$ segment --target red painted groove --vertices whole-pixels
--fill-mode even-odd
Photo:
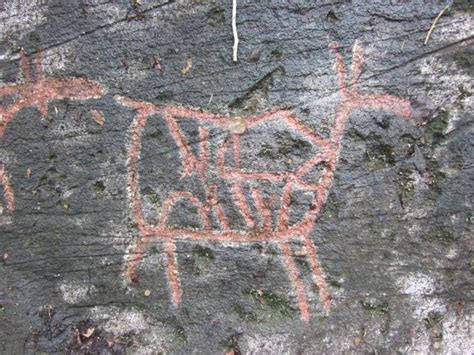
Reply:
[[[230,231],[231,229],[224,211],[222,206],[219,201],[217,194],[217,185],[213,184],[210,189],[208,193],[209,197],[209,201],[210,207],[212,207],[215,211],[219,222],[224,231]]]
[[[316,153],[294,171],[273,172],[267,171],[249,171],[241,168],[240,145],[240,135],[232,131],[229,118],[198,110],[174,106],[161,106],[130,99],[118,99],[122,104],[137,110],[132,127],[129,154],[129,177],[131,209],[140,234],[137,251],[129,262],[128,276],[133,277],[144,251],[144,246],[150,238],[164,241],[167,258],[168,277],[173,303],[178,304],[181,297],[174,242],[178,240],[230,242],[246,243],[263,241],[275,243],[280,246],[296,296],[303,321],[310,319],[310,309],[301,275],[291,253],[290,241],[303,241],[314,282],[319,290],[319,296],[325,311],[330,312],[331,298],[317,254],[317,250],[310,237],[311,233],[325,203],[333,178],[340,151],[342,138],[348,121],[353,111],[361,109],[380,109],[390,111],[404,118],[411,119],[411,106],[408,100],[388,95],[360,94],[356,86],[362,72],[363,57],[361,47],[354,46],[350,85],[347,84],[344,62],[336,43],[329,46],[335,54],[336,73],[340,89],[340,102],[335,115],[329,138],[324,138],[299,121],[291,111],[278,109],[245,118],[246,131],[261,124],[275,120],[283,122],[292,130],[304,136],[320,149]],[[206,196],[204,204],[190,194],[183,192],[173,192],[163,205],[159,225],[155,227],[148,224],[142,217],[138,170],[143,128],[148,118],[156,114],[164,119],[178,147],[182,162],[182,176],[192,175],[201,177]],[[203,221],[203,229],[192,229],[168,227],[164,224],[170,210],[178,198],[188,198],[196,207]],[[247,230],[233,230],[218,199],[217,185],[208,186],[208,175],[213,171],[230,186],[233,203],[245,220]],[[288,219],[292,194],[296,186],[313,193],[313,199],[310,208],[299,222],[289,227]],[[200,151],[197,155],[192,152],[178,122],[179,118],[189,118],[200,122]],[[284,183],[280,201],[276,226],[272,227],[271,212],[278,204],[271,198],[266,201],[257,185],[258,181],[264,181]],[[209,150],[208,126],[228,131],[228,136],[217,149],[214,168]],[[254,216],[243,191],[244,186],[249,186],[254,205],[263,222],[261,227],[256,226]],[[320,181],[312,183],[301,180],[318,164],[325,164]],[[213,210],[221,227],[213,230],[208,219]],[[232,146],[233,167],[226,165],[226,153]]]
[[[176,249],[173,240],[167,239],[165,242],[165,248],[167,263],[167,274],[169,282],[171,286],[171,290],[172,300],[173,304],[178,305],[181,300],[181,291],[180,284],[176,262],[175,249]]]
[[[159,222],[159,226],[162,228],[165,228],[166,221],[171,210],[176,201],[180,200],[185,199],[191,202],[197,209],[203,223],[203,229],[210,229],[210,221],[208,215],[206,215],[204,206],[199,199],[194,196],[188,192],[176,191],[169,196],[164,202],[162,206],[162,211]]]
[[[308,321],[310,317],[310,311],[309,304],[304,287],[301,276],[300,272],[293,258],[290,247],[288,241],[283,241],[281,244],[281,248],[284,259],[286,263],[290,279],[292,283],[295,290],[300,311],[302,320]]]
[[[253,229],[255,226],[255,222],[242,189],[241,183],[238,182],[232,185],[233,199],[234,203],[239,210],[245,221],[248,229]]]
[[[255,203],[255,206],[262,220],[262,224],[263,230],[267,232],[271,230],[271,209],[266,206],[264,199],[260,190],[257,186],[253,186],[252,189],[252,196]]]
[[[103,95],[104,89],[98,83],[81,78],[75,78],[53,79],[45,77],[41,61],[41,56],[40,51],[36,53],[34,61],[35,73],[35,78],[33,77],[30,66],[29,59],[23,48],[20,52],[20,65],[23,76],[25,80],[24,83],[8,85],[0,87],[0,101],[13,94],[17,97],[15,101],[7,107],[0,106],[0,140],[2,140],[9,124],[18,112],[27,107],[36,107],[40,112],[43,117],[48,116],[48,102],[52,100],[60,100],[64,99],[79,100],[98,98]],[[14,194],[8,182],[8,176],[6,170],[3,168],[1,181],[7,202],[7,207],[10,211],[14,211]]]

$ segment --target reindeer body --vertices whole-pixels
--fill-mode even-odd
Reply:
[[[21,69],[26,82],[20,84],[16,84],[0,87],[0,103],[10,96],[15,100],[9,105],[0,105],[0,141],[2,140],[8,125],[18,112],[27,107],[37,107],[43,117],[48,116],[48,102],[52,100],[60,100],[64,99],[79,100],[98,98],[103,94],[104,90],[99,84],[82,78],[74,78],[56,79],[46,78],[43,71],[40,54],[36,53],[35,64],[36,74],[34,78],[31,73],[29,61],[27,56],[22,49],[20,53],[21,61]],[[0,181],[3,187],[7,209],[13,212],[14,208],[14,195],[8,175],[2,163],[0,166]]]
[[[175,253],[175,240],[237,242],[241,243],[270,242],[279,245],[295,290],[302,319],[307,321],[310,316],[309,304],[299,270],[293,259],[290,242],[297,240],[303,242],[313,277],[319,291],[320,298],[326,311],[330,311],[331,303],[324,273],[321,267],[310,235],[327,197],[339,156],[343,134],[351,114],[354,110],[368,108],[383,109],[408,119],[412,116],[409,100],[387,95],[361,95],[356,89],[362,66],[362,53],[359,47],[354,48],[352,75],[352,85],[347,86],[343,61],[336,44],[330,44],[336,55],[336,70],[340,87],[341,101],[335,116],[329,138],[322,137],[301,123],[289,110],[277,110],[245,118],[245,128],[240,133],[232,129],[232,122],[229,118],[198,110],[172,106],[161,106],[126,98],[118,98],[119,103],[137,110],[132,126],[129,153],[129,195],[133,217],[138,227],[139,237],[134,254],[129,263],[128,276],[133,279],[147,243],[151,239],[163,241],[167,262],[167,273],[173,304],[179,304],[182,295]],[[182,161],[182,176],[199,175],[205,189],[205,202],[188,192],[175,191],[168,196],[163,203],[157,226],[151,225],[145,219],[142,212],[138,168],[143,130],[149,117],[155,115],[163,117],[179,150]],[[319,151],[293,171],[276,172],[262,171],[246,171],[240,167],[240,137],[248,129],[273,120],[283,121],[292,130],[306,137]],[[217,186],[207,180],[210,163],[208,132],[210,126],[220,128],[228,132],[228,137],[217,150],[215,166],[218,175],[232,186],[232,196],[234,204],[246,223],[246,230],[232,230],[217,195]],[[186,200],[196,207],[202,222],[202,230],[170,227],[166,224],[171,208],[180,200]],[[295,188],[303,189],[312,193],[311,207],[297,224],[288,226],[288,218],[291,196]],[[258,181],[271,181],[283,184],[277,223],[272,227],[270,209],[257,185]],[[181,117],[191,118],[199,123],[199,156],[193,153],[177,121]],[[243,184],[251,185],[253,203],[262,221],[262,226],[258,228],[243,191]],[[318,182],[307,182],[302,178],[318,165],[323,165],[323,172]],[[225,164],[225,155],[232,145],[233,167]],[[220,229],[212,229],[209,216],[213,212],[220,224]]]
[[[175,240],[231,242],[241,243],[270,242],[279,246],[295,291],[302,319],[307,321],[310,316],[310,307],[300,272],[294,260],[290,242],[298,240],[303,243],[312,274],[319,291],[320,298],[326,311],[331,309],[331,301],[324,274],[317,256],[316,248],[311,239],[310,235],[325,203],[338,160],[343,134],[351,114],[355,110],[367,108],[387,110],[407,119],[411,119],[411,108],[408,100],[388,95],[368,95],[359,93],[356,87],[362,68],[362,53],[359,47],[354,47],[351,83],[347,86],[344,64],[336,44],[329,45],[336,55],[336,72],[340,88],[341,99],[328,138],[322,137],[303,124],[290,111],[279,109],[245,118],[240,122],[243,127],[235,129],[233,121],[226,117],[198,110],[174,106],[162,106],[126,98],[118,98],[119,103],[137,110],[131,131],[131,141],[128,154],[129,196],[132,214],[139,231],[138,242],[128,267],[128,277],[133,279],[148,242],[153,239],[163,242],[167,263],[167,276],[171,291],[171,299],[175,305],[180,303],[182,295],[175,253]],[[174,191],[164,200],[157,225],[150,225],[143,216],[138,172],[142,135],[148,119],[154,115],[162,116],[178,148],[182,163],[182,177],[199,176],[205,191],[204,202],[187,191]],[[4,103],[0,107],[0,141],[9,123],[21,109],[36,106],[44,117],[48,114],[48,102],[52,100],[70,99],[77,100],[96,98],[103,94],[100,84],[80,78],[52,79],[44,77],[39,53],[35,60],[36,76],[32,77],[27,56],[21,51],[21,65],[25,83],[0,87],[0,100]],[[288,129],[303,136],[318,150],[307,160],[291,171],[251,171],[241,168],[240,160],[241,136],[245,135],[247,130],[272,121],[284,122]],[[202,229],[192,229],[171,227],[166,224],[172,207],[180,200],[186,200],[196,207],[202,223]],[[232,188],[232,202],[245,221],[246,227],[242,230],[232,229],[218,195],[218,186],[207,175],[213,171]],[[296,224],[289,225],[289,213],[292,194],[297,187],[313,194],[310,207]],[[199,123],[199,154],[193,153],[177,119],[181,117],[191,118]],[[279,183],[282,187],[277,220],[273,225],[271,210],[276,203],[265,199],[258,185],[261,181]],[[3,188],[7,209],[14,211],[14,196],[8,175],[2,163],[0,169],[0,182]],[[215,158],[211,158],[208,134],[210,127],[216,127],[228,133],[227,137],[217,149]],[[244,193],[244,186],[250,187],[253,204],[261,222],[259,226]],[[303,178],[317,166],[323,167],[319,181],[308,181]],[[210,217],[213,213],[221,227],[213,229]],[[231,149],[233,165],[226,164],[226,153]],[[14,99],[12,104],[4,104],[7,98]]]

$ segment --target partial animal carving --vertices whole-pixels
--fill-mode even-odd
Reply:
[[[35,76],[31,73],[29,58],[23,49],[20,52],[21,69],[24,79],[24,83],[8,85],[0,87],[0,141],[2,141],[5,133],[9,124],[18,112],[27,107],[37,107],[43,117],[48,116],[48,102],[52,100],[61,100],[65,99],[76,100],[83,100],[102,97],[104,90],[100,84],[83,78],[73,78],[55,79],[45,77],[42,65],[40,52],[37,52],[34,60]],[[0,161],[0,182],[3,188],[5,202],[7,210],[12,211],[15,209],[14,194],[10,181],[9,175],[5,168],[4,163]]]

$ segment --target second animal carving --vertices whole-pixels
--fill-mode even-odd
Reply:
[[[102,97],[104,90],[98,83],[81,78],[73,78],[55,79],[46,77],[43,70],[40,52],[36,53],[34,64],[35,71],[34,76],[31,72],[29,58],[22,49],[20,53],[21,69],[24,79],[24,83],[8,85],[0,87],[0,142],[2,142],[8,126],[18,112],[27,107],[36,107],[44,118],[48,115],[48,103],[53,100],[61,100],[65,99],[76,100],[83,100]],[[3,164],[0,160],[0,182],[3,189],[5,202],[7,210],[13,211],[15,207],[14,198],[14,193],[10,183],[9,175]]]

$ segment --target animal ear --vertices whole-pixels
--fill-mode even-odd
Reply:
[[[345,92],[347,88],[346,82],[346,78],[344,62],[343,58],[339,50],[339,47],[337,42],[332,42],[329,44],[329,48],[334,52],[336,58],[335,63],[336,68],[336,72],[340,88],[342,92]]]
[[[20,51],[21,71],[27,83],[28,82],[34,81],[32,79],[29,61],[28,57],[23,47],[22,49],[21,47]]]
[[[42,64],[42,60],[40,51],[38,50],[35,55],[35,59],[36,79],[40,81],[44,79],[44,72]]]
[[[360,77],[362,71],[363,61],[363,52],[362,47],[360,47],[356,41],[353,47],[353,53],[351,69],[351,84],[353,85],[357,84],[358,81]]]

